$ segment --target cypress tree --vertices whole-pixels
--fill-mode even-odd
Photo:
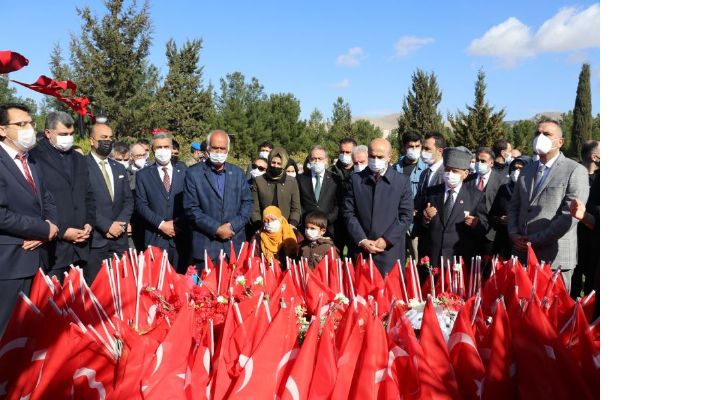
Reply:
[[[592,138],[593,121],[592,114],[591,98],[590,75],[590,64],[584,63],[579,76],[575,104],[573,112],[573,119],[571,137],[571,146],[569,146],[570,156],[581,159],[581,152],[584,142]]]
[[[398,142],[402,134],[409,131],[417,132],[423,136],[428,132],[433,131],[444,134],[444,125],[442,116],[438,111],[438,106],[442,98],[442,94],[438,86],[436,76],[433,71],[430,74],[418,69],[412,75],[412,85],[403,101],[402,112],[398,121]]]

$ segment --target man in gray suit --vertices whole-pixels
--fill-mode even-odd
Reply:
[[[521,172],[509,205],[508,222],[509,235],[513,246],[513,254],[521,258],[521,262],[526,260],[526,244],[530,242],[539,260],[552,263],[553,270],[561,265],[564,282],[569,291],[571,279],[577,260],[577,220],[571,217],[570,206],[573,197],[585,203],[589,194],[587,171],[582,165],[564,156],[560,151],[564,143],[561,126],[555,121],[545,121],[538,124],[532,145],[534,153],[540,156],[539,160],[528,165]]]

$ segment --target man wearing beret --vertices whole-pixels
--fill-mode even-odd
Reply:
[[[476,249],[473,245],[473,239],[476,234],[487,231],[488,227],[484,193],[475,188],[473,181],[464,182],[469,173],[469,166],[472,155],[463,145],[455,148],[446,148],[443,155],[444,165],[443,183],[430,188],[424,196],[421,209],[418,213],[425,228],[426,235],[419,243],[425,243],[426,255],[430,257],[432,265],[439,266],[443,257],[444,266],[449,259],[453,263],[452,256],[462,256],[467,263],[473,255],[478,254]]]

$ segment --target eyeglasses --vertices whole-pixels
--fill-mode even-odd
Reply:
[[[36,122],[34,121],[22,121],[20,122],[8,123],[8,124],[4,126],[8,126],[12,125],[17,126],[21,128],[23,128],[29,125],[30,126],[33,128],[37,127],[36,126]]]
[[[260,171],[264,171],[268,168],[260,166],[256,166],[254,167]]]

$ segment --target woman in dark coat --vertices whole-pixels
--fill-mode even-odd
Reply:
[[[288,221],[291,226],[296,227],[300,223],[301,215],[300,196],[297,182],[295,178],[287,175],[285,171],[289,158],[287,151],[280,147],[276,147],[270,153],[268,159],[268,167],[265,174],[254,178],[252,185],[252,193],[254,201],[251,218],[253,224],[260,224],[262,220],[262,213],[265,208],[269,206],[275,206],[279,208],[284,218]]]
[[[493,247],[494,254],[498,254],[506,259],[510,258],[512,249],[512,245],[508,236],[507,221],[508,205],[512,196],[519,173],[531,161],[530,157],[522,156],[515,159],[510,163],[509,170],[509,182],[500,186],[495,198],[488,216],[488,220],[491,225],[496,231]]]

